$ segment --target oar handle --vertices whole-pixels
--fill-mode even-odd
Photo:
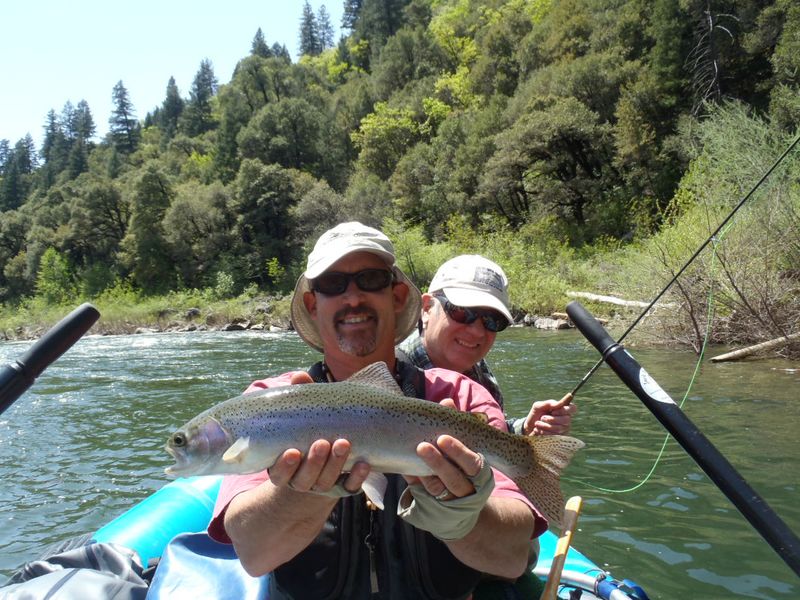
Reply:
[[[66,316],[37,341],[30,348],[22,357],[0,369],[0,415],[34,383],[35,379],[53,362],[57,359],[86,333],[101,315],[95,307],[88,303],[84,303]]]
[[[563,527],[561,536],[558,541],[548,577],[543,591],[540,600],[556,600],[558,589],[566,558],[577,523],[582,505],[582,498],[579,496],[574,496],[567,501],[563,520]]]
[[[764,539],[796,574],[800,575],[800,540],[779,517],[759,494],[750,486],[731,464],[682,411],[672,399],[621,345],[614,341],[590,313],[576,301],[567,304],[567,312],[575,325],[603,356],[604,360],[626,385],[643,403],[750,523]]]

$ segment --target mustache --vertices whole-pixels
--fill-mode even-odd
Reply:
[[[362,316],[371,317],[377,320],[377,311],[369,307],[348,307],[337,311],[334,315],[334,321],[339,321],[352,316]]]

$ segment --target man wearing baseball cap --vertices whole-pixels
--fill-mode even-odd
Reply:
[[[503,396],[496,379],[485,360],[495,341],[497,334],[513,322],[508,291],[508,280],[504,271],[498,264],[480,255],[459,255],[442,264],[432,279],[427,293],[422,295],[421,332],[411,336],[400,345],[400,356],[423,369],[438,367],[463,373],[486,388],[502,408]],[[520,434],[565,434],[569,431],[572,415],[578,410],[574,403],[561,408],[555,400],[534,402],[526,418],[509,419],[508,428]]]
[[[442,435],[433,443],[421,442],[416,451],[432,470],[432,476],[416,477],[388,474],[383,511],[365,502],[361,489],[370,472],[370,465],[357,461],[347,474],[342,472],[351,448],[348,439],[318,439],[308,448],[287,449],[267,472],[224,478],[208,533],[213,539],[233,544],[244,570],[255,576],[270,572],[270,598],[468,598],[484,572],[513,578],[525,571],[529,540],[545,531],[547,522],[513,482],[484,463],[483,458],[453,437]],[[416,327],[421,304],[420,292],[396,265],[393,244],[382,232],[358,223],[343,223],[322,235],[308,258],[306,271],[298,279],[291,305],[293,323],[302,340],[322,353],[322,360],[308,369],[254,382],[247,391],[282,385],[345,380],[368,365],[384,361],[405,394],[484,414],[492,425],[505,430],[502,411],[487,391],[462,374],[442,369],[422,370],[396,359],[394,346]]]

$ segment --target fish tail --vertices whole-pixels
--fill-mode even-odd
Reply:
[[[522,491],[544,515],[551,524],[561,527],[564,508],[564,501],[560,486],[560,474],[567,466],[577,451],[585,445],[582,441],[568,436],[552,435],[550,436],[529,436],[524,438],[535,455],[535,464],[532,470],[524,474],[512,478]]]

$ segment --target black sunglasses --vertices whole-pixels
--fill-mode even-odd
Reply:
[[[476,309],[457,306],[451,303],[444,294],[433,294],[433,297],[437,299],[442,305],[447,315],[456,322],[464,324],[471,324],[480,318],[484,327],[487,331],[495,333],[504,330],[509,326],[509,322],[507,318],[490,309]]]
[[[348,273],[332,271],[326,272],[311,281],[311,290],[329,296],[339,295],[345,292],[351,281],[354,281],[359,289],[366,292],[375,292],[385,289],[395,281],[394,272],[386,269],[371,268],[352,273]]]

